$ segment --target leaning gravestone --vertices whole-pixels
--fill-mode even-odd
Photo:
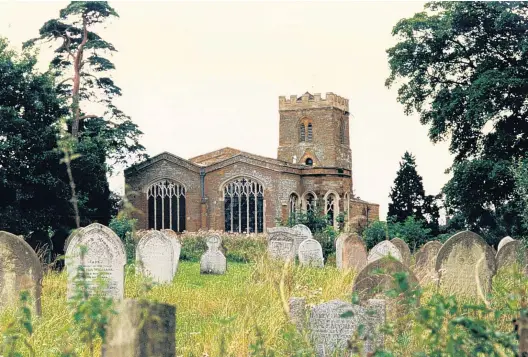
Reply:
[[[173,272],[174,276],[177,273],[181,251],[181,245],[179,237],[176,232],[170,229],[162,229],[161,232],[167,236],[171,242],[172,248],[173,248],[174,258]]]
[[[496,263],[493,251],[480,236],[468,230],[455,234],[444,243],[437,256],[435,268],[439,276],[439,287],[442,292],[451,295],[456,295],[460,297],[476,298],[480,297],[479,288],[484,296],[491,292],[492,285],[492,278],[496,272]]]
[[[506,243],[514,241],[514,239],[509,236],[507,236],[502,239],[501,240],[498,245],[497,250],[497,254],[501,249]]]
[[[435,268],[436,260],[437,255],[443,244],[438,241],[429,241],[424,245],[420,248],[415,257],[415,264],[413,270],[421,285],[425,285],[438,280],[437,273]]]
[[[75,278],[78,272],[78,268],[82,265],[84,268],[89,289],[92,293],[97,287],[97,278],[100,277],[105,281],[105,294],[110,297],[121,300],[124,295],[124,266],[126,263],[126,255],[124,246],[120,238],[109,228],[97,223],[92,224],[74,232],[70,238],[66,254],[66,266],[68,277],[68,298],[73,297],[75,286]],[[87,249],[83,256],[81,249],[83,246]]]
[[[220,247],[222,240],[220,235],[214,235],[207,237],[206,242],[208,249],[201,258],[200,263],[200,274],[213,274],[220,275],[225,274],[227,267],[226,259],[222,252],[220,251]]]
[[[312,307],[308,320],[308,326],[315,349],[316,356],[321,357],[340,356],[348,351],[347,356],[350,352],[350,347],[349,342],[357,332],[361,340],[365,340],[362,356],[375,352],[376,348],[382,348],[384,341],[383,333],[379,331],[385,320],[385,307],[384,300],[369,300],[366,307],[355,305],[339,300],[334,300]]]
[[[133,238],[136,243],[138,243],[144,235],[150,231],[150,230],[145,229],[141,229],[136,231],[133,237]]]
[[[342,256],[342,269],[354,269],[357,273],[366,266],[367,262],[367,249],[362,241],[356,233],[352,233],[344,239],[343,243]]]
[[[411,252],[409,247],[406,242],[399,238],[393,238],[390,242],[394,244],[398,249],[399,250],[402,257],[402,263],[407,266],[410,266],[411,258]]]
[[[321,244],[317,241],[311,238],[305,240],[300,243],[299,248],[298,255],[300,264],[304,266],[310,266],[314,267],[323,268],[324,266],[324,261],[322,249]]]
[[[21,291],[28,291],[31,297],[31,301],[36,315],[41,315],[41,297],[43,273],[42,267],[39,258],[29,244],[19,237],[8,232],[0,231],[0,309],[10,307],[16,307],[19,301]]]
[[[498,251],[496,257],[497,267],[497,271],[502,268],[518,264],[523,271],[528,272],[528,253],[527,248],[523,242],[518,240],[512,240],[505,243]]]
[[[106,335],[105,342],[102,347],[102,357],[176,357],[176,345],[175,341],[176,325],[176,307],[171,305],[151,302],[145,300],[141,301],[129,299],[126,299],[116,306],[116,314],[111,316],[106,331]]]
[[[312,239],[313,237],[311,230],[306,226],[302,224],[298,224],[292,227],[293,232],[296,236],[294,242],[295,255],[296,254],[298,254],[298,250],[301,242],[307,239]]]
[[[388,298],[385,294],[387,291],[395,289],[397,287],[395,277],[396,273],[406,273],[409,284],[409,288],[413,290],[419,287],[419,283],[413,272],[399,261],[392,257],[386,256],[368,264],[356,277],[353,286],[353,292],[357,293],[360,301],[366,301],[373,298]]]
[[[386,240],[379,243],[372,248],[368,255],[367,263],[371,263],[386,256],[390,255],[401,262],[402,258],[401,254],[398,248],[394,244],[387,240]]]
[[[293,259],[295,256],[295,248],[294,243],[297,236],[289,229],[280,228],[268,229],[268,253],[271,259],[284,260]]]
[[[151,278],[155,283],[168,283],[172,281],[174,274],[174,253],[173,246],[170,239],[166,235],[159,231],[151,230],[144,234],[137,245],[136,252],[136,266],[137,272]]]

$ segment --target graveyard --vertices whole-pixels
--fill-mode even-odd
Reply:
[[[0,2],[0,357],[528,357],[528,6],[528,2],[457,2],[223,3],[177,2],[143,3],[74,1],[67,4]],[[316,92],[330,86],[342,94]]]

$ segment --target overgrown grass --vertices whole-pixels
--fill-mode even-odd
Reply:
[[[155,286],[151,289],[145,289],[147,280],[133,273],[133,266],[127,269],[125,297],[130,298],[144,298],[177,306],[177,324],[176,347],[178,356],[248,356],[251,348],[258,340],[277,356],[292,356],[292,343],[291,328],[284,310],[279,287],[282,278],[284,285],[284,294],[286,299],[292,296],[307,297],[307,304],[315,304],[335,299],[351,300],[351,288],[355,272],[341,272],[330,266],[320,269],[304,268],[297,266],[284,270],[282,265],[262,258],[252,263],[229,263],[227,274],[219,276],[200,275],[198,262],[180,261],[179,271],[172,284]],[[59,356],[66,350],[71,350],[78,356],[89,356],[86,347],[81,343],[66,302],[66,274],[51,272],[44,277],[42,303],[43,317],[34,320],[34,332],[29,341],[36,352],[36,356]],[[489,298],[490,307],[500,309],[511,305],[512,314],[495,315],[489,313],[460,309],[459,317],[468,317],[485,320],[496,332],[509,333],[513,331],[512,319],[521,303],[520,294],[526,294],[526,281],[511,272],[501,272],[494,281],[494,296]],[[386,337],[386,350],[393,352],[386,356],[409,356],[416,352],[428,350],[431,341],[428,337],[428,332],[406,316],[401,316],[391,321],[393,332]],[[0,314],[0,332],[4,331],[14,316],[13,311]],[[424,289],[420,306],[427,306],[435,290],[430,286]],[[441,321],[439,335],[450,333],[446,326],[452,318],[447,314]],[[309,345],[300,338],[296,348],[309,349]],[[100,340],[95,343],[96,357],[100,352]],[[22,349],[23,355],[29,355],[28,349]],[[512,355],[504,352],[504,356]]]

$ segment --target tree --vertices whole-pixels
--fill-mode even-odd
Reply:
[[[19,235],[30,236],[37,240],[49,241],[48,231],[56,231],[66,219],[70,221],[73,213],[69,201],[69,188],[65,170],[60,167],[61,154],[57,147],[58,127],[59,119],[67,114],[54,86],[53,78],[48,74],[40,74],[35,69],[36,60],[35,56],[27,52],[20,55],[9,49],[7,41],[0,37],[0,198],[0,229]]]
[[[514,178],[511,170],[512,160],[525,156],[528,150],[528,128],[526,95],[528,91],[528,2],[435,2],[426,4],[425,11],[416,14],[411,18],[400,20],[393,30],[393,35],[399,37],[399,43],[387,50],[391,73],[385,84],[389,87],[398,82],[398,101],[404,105],[406,114],[418,113],[422,124],[429,126],[429,136],[432,141],[450,140],[450,151],[456,156],[452,167],[453,177],[444,188],[447,205],[452,212],[456,211],[463,215],[467,228],[489,234],[494,241],[498,234],[519,234],[522,230],[518,217],[519,200],[514,191]]]
[[[439,209],[436,204],[434,196],[426,196],[422,181],[422,177],[417,173],[415,158],[411,153],[405,152],[400,163],[400,167],[394,181],[394,185],[391,189],[389,197],[391,201],[388,208],[388,217],[394,217],[394,222],[405,222],[408,217],[413,217],[417,220],[425,222],[436,235],[438,228]]]
[[[109,55],[116,51],[115,47],[96,33],[95,29],[114,17],[118,17],[117,12],[104,1],[74,1],[60,11],[60,18],[47,21],[39,31],[40,37],[25,42],[24,47],[30,47],[47,42],[58,44],[49,68],[56,78],[57,90],[67,104],[69,111],[68,130],[75,143],[74,150],[80,156],[70,164],[77,192],[74,202],[78,202],[82,226],[96,220],[107,225],[113,212],[107,176],[116,165],[129,163],[146,158],[143,146],[138,143],[141,132],[131,119],[115,106],[114,99],[121,96],[121,89],[115,84],[110,75],[115,66],[109,59]]]
[[[513,170],[515,181],[515,188],[516,194],[521,198],[521,202],[522,208],[518,211],[520,211],[520,216],[526,230],[528,231],[528,157],[524,159],[516,161]],[[525,238],[528,238],[526,235]]]

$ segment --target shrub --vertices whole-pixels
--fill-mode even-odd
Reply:
[[[120,212],[116,217],[112,218],[109,224],[109,228],[111,229],[120,237],[124,244],[127,256],[127,263],[131,263],[135,261],[135,249],[136,243],[133,238],[133,234],[136,228],[137,219],[131,218],[126,213]]]
[[[387,239],[387,226],[386,222],[380,221],[373,221],[367,226],[363,232],[363,239],[366,246],[369,250],[373,248],[376,244]]]
[[[316,232],[313,236],[315,240],[316,240],[321,244],[323,252],[323,257],[327,260],[330,255],[335,255],[335,240],[338,235],[338,231],[331,226],[327,226],[321,231]]]

